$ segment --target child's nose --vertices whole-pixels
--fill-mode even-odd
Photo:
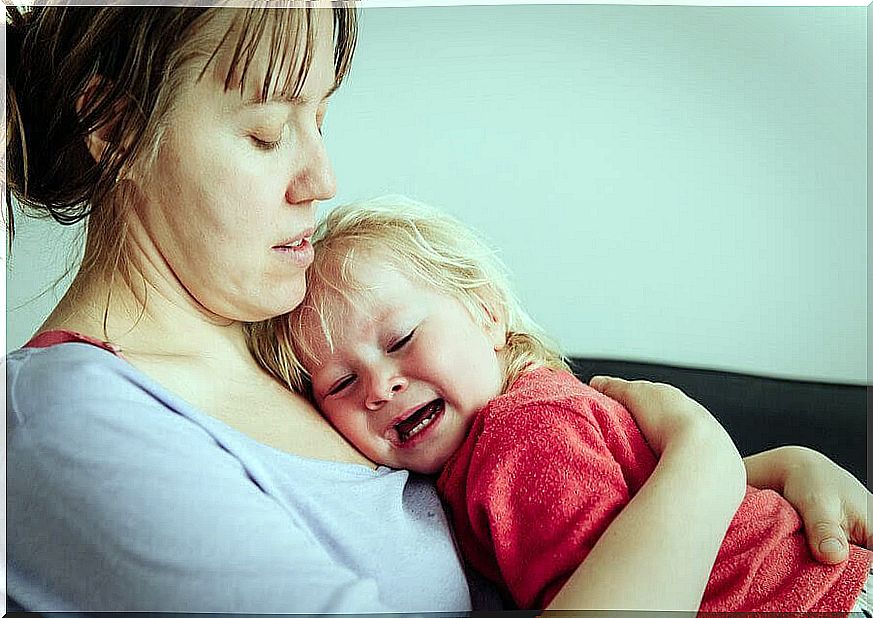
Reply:
[[[394,376],[387,379],[378,379],[373,381],[366,403],[367,408],[371,410],[376,410],[380,408],[389,401],[396,395],[406,390],[408,382],[404,376]]]

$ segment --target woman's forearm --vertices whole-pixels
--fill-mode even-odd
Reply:
[[[802,446],[784,446],[744,458],[749,484],[755,487],[777,491],[795,508],[803,521],[808,544],[814,557],[823,564],[836,564],[849,558],[849,542],[869,547],[873,546],[873,533],[870,528],[869,507],[872,495],[861,482],[822,453]]]
[[[601,537],[589,554],[547,609],[596,609],[697,610],[723,536],[745,492],[745,472],[738,456],[724,445],[725,435],[717,430],[696,427],[680,437],[675,437],[664,451],[653,474]]]

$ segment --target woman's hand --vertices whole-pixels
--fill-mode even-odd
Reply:
[[[598,376],[591,379],[590,384],[595,389],[620,403],[631,413],[650,446],[660,455],[664,454],[671,442],[679,436],[691,431],[696,431],[711,442],[713,447],[719,450],[712,455],[720,454],[735,463],[740,461],[740,456],[732,440],[722,426],[707,409],[675,387],[665,384],[640,380],[630,381],[612,377]]]
[[[848,558],[848,542],[873,548],[873,530],[868,520],[868,511],[872,496],[860,481],[822,454],[808,448],[797,446],[785,446],[745,458],[749,485],[779,491],[793,505],[803,520],[809,546],[815,558],[824,564],[836,564]]]

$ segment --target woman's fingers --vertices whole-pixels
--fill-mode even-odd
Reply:
[[[632,407],[634,401],[639,401],[641,393],[639,388],[644,387],[656,386],[652,382],[638,381],[631,382],[620,378],[607,376],[596,376],[591,379],[589,383],[592,388],[628,407]]]
[[[794,507],[802,518],[809,548],[816,560],[828,564],[839,563],[848,558],[848,543],[870,546],[872,536],[868,516],[869,506],[872,496],[860,481],[821,453],[802,447],[791,447],[793,463],[787,466],[784,473],[783,495]]]
[[[671,440],[681,433],[695,427],[707,426],[715,422],[704,408],[675,388],[669,385],[641,380],[628,381],[620,378],[604,376],[597,376],[591,379],[590,384],[594,389],[620,404],[630,412],[648,442],[658,454],[662,454]]]
[[[808,543],[815,558],[820,562],[827,564],[834,564],[844,561],[848,556],[848,542],[842,526],[838,523],[841,519],[838,507],[834,508],[832,503],[815,503],[801,513],[807,534]]]
[[[608,396],[614,399],[620,400],[612,394],[612,391],[620,390],[621,383],[627,384],[627,382],[619,378],[615,378],[606,376],[596,376],[591,379],[589,383],[591,387]]]

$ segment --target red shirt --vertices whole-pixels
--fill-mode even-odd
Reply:
[[[604,531],[651,474],[658,462],[627,409],[564,372],[538,368],[520,377],[506,393],[491,401],[477,416],[466,440],[446,465],[436,484],[448,507],[461,550],[472,566],[489,578],[503,585],[522,609],[545,607],[583,560]],[[807,546],[800,517],[790,504],[776,492],[750,487],[728,529],[711,574],[699,611],[848,611],[859,594],[869,569],[871,552],[851,545],[849,560],[835,566],[816,563]]]

